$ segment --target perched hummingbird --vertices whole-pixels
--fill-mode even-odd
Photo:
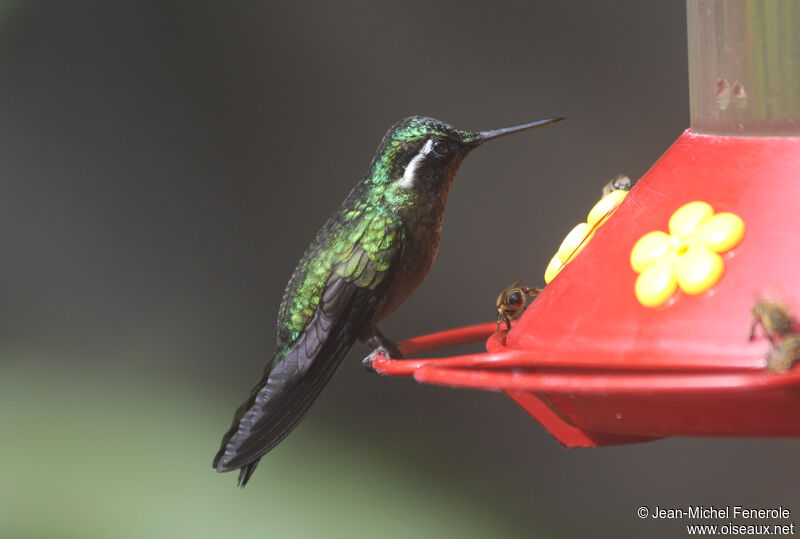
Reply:
[[[396,345],[381,334],[375,325],[389,315],[418,288],[428,274],[437,253],[446,199],[456,173],[465,156],[479,145],[502,136],[556,123],[564,118],[548,119],[507,128],[481,132],[462,131],[430,117],[412,116],[397,123],[385,134],[366,175],[319,231],[290,278],[279,309],[277,328],[277,350],[247,400],[240,406],[212,464],[220,473],[240,469],[238,485],[245,486],[261,458],[295,428],[357,340],[373,349],[372,356],[379,351],[391,357],[401,357]]]

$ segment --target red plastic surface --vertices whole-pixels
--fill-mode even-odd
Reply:
[[[768,341],[760,334],[750,343],[751,307],[763,295],[779,300],[795,312],[800,305],[800,237],[800,138],[758,138],[703,136],[685,132],[637,184],[626,199],[578,256],[544,289],[506,336],[497,333],[487,340],[487,353],[437,359],[395,361],[377,357],[373,365],[382,374],[411,375],[421,382],[453,386],[505,391],[565,445],[578,447],[638,441],[672,435],[771,436],[800,436],[800,368],[782,374],[764,371]],[[635,274],[629,264],[630,249],[641,236],[653,230],[666,230],[670,215],[681,206],[696,199],[710,203],[716,212],[729,211],[741,216],[747,228],[743,242],[725,256],[726,272],[714,289],[693,297],[680,292],[664,306],[653,310],[639,304],[634,295]],[[400,345],[406,355],[484,339],[494,331],[494,323],[414,339]]]

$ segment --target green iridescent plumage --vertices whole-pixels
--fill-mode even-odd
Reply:
[[[278,337],[281,349],[290,346],[301,334],[313,316],[327,282],[332,273],[360,287],[374,289],[383,281],[402,240],[402,224],[395,211],[372,201],[368,202],[358,201],[351,206],[345,203],[316,236],[301,260],[285,291],[278,316]]]
[[[333,375],[340,362],[357,340],[387,354],[398,354],[396,346],[382,335],[376,325],[417,289],[429,272],[437,251],[445,203],[453,179],[463,158],[479,144],[505,134],[544,125],[551,121],[533,123],[509,129],[478,133],[457,130],[448,124],[431,118],[417,116],[398,122],[384,137],[366,175],[317,234],[296,268],[285,290],[278,315],[278,346],[262,377],[239,408],[214,460],[214,467],[221,472],[240,469],[239,485],[246,484],[262,456],[283,439],[296,425]]]
[[[399,212],[418,201],[419,195],[413,190],[396,186],[396,179],[402,175],[409,160],[407,156],[417,154],[424,141],[432,137],[452,137],[464,142],[470,142],[476,137],[475,133],[457,130],[444,122],[425,117],[411,117],[399,123],[388,132],[381,143],[368,173],[319,232],[301,260],[285,291],[279,314],[278,337],[282,348],[288,346],[300,335],[313,315],[330,272],[335,267],[343,278],[353,282],[356,269],[374,271],[376,282],[371,283],[373,289],[385,275],[402,234]],[[353,252],[357,244],[363,249],[372,265],[357,266],[360,254]],[[370,281],[370,275],[358,277],[357,284]],[[341,266],[346,259],[352,261],[349,269]]]

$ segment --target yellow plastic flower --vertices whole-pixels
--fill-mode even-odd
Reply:
[[[735,214],[726,212],[715,214],[711,205],[701,201],[695,201],[682,206],[671,216],[668,227],[670,234],[660,231],[650,232],[641,237],[633,247],[630,259],[632,268],[639,274],[635,287],[636,298],[645,307],[659,307],[679,289],[690,295],[701,294],[716,285],[724,272],[724,261],[720,255],[740,244],[745,232],[744,221]]]
[[[544,278],[547,284],[561,271],[561,269],[576,256],[591,239],[595,232],[608,218],[622,202],[629,192],[620,188],[612,191],[595,204],[587,216],[587,222],[580,223],[569,232],[563,241],[556,254],[551,260],[546,269]]]

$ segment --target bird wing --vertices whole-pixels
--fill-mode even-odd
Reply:
[[[302,418],[334,373],[374,313],[385,291],[392,262],[402,249],[402,241],[371,242],[368,234],[382,228],[392,234],[400,233],[399,222],[391,216],[375,216],[363,229],[360,237],[349,236],[354,242],[343,242],[329,260],[330,273],[310,321],[298,338],[278,352],[249,397],[236,412],[232,426],[223,439],[222,446],[214,461],[214,467],[221,472],[242,468],[238,483],[244,486],[261,457],[286,437]]]

